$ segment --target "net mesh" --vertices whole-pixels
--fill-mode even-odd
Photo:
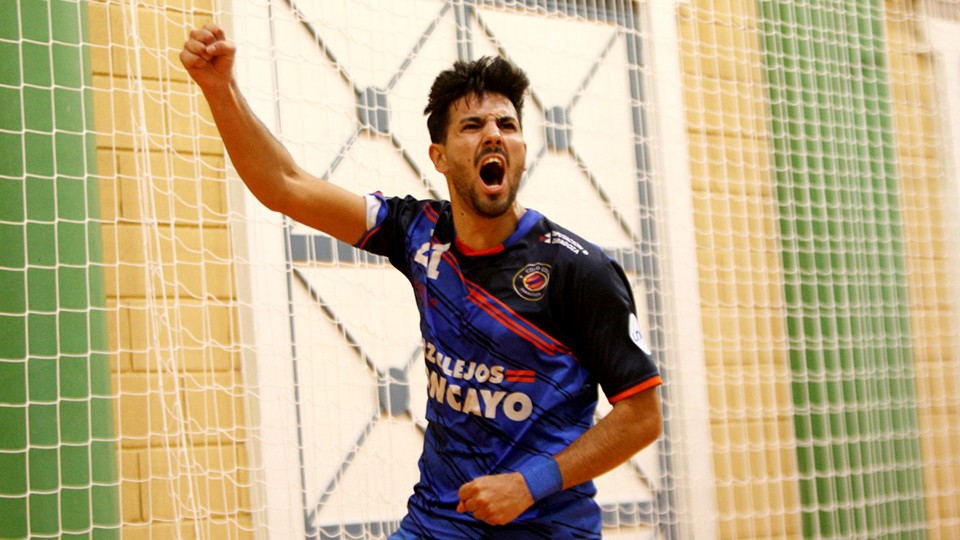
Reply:
[[[664,437],[597,482],[606,538],[960,537],[960,342],[960,229],[954,209],[960,201],[960,22],[957,2],[855,1],[397,0],[115,1],[23,0],[0,13],[0,149],[0,516],[1,537],[264,538],[384,538],[397,528],[416,480],[428,388],[415,306],[404,277],[380,260],[264,209],[234,175],[201,93],[181,67],[177,55],[190,29],[216,20],[240,46],[236,72],[243,93],[264,123],[308,170],[351,191],[447,198],[446,183],[429,162],[423,106],[434,75],[455,61],[499,53],[526,69],[532,83],[523,120],[529,158],[519,200],[597,244],[623,265],[634,289],[641,325],[663,374]],[[611,410],[601,395],[598,417]]]

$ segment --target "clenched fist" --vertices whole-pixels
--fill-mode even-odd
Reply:
[[[181,62],[195,82],[205,91],[213,89],[221,85],[229,84],[232,79],[232,69],[236,54],[236,45],[227,39],[224,31],[219,25],[207,25],[202,28],[191,31],[188,39],[185,43],[180,55]]]
[[[534,503],[533,499],[522,475],[515,472],[513,473],[501,474],[479,477],[463,485],[459,491],[460,502],[457,508],[458,512],[469,512],[476,518],[491,525],[501,525],[509,523],[515,519]]]

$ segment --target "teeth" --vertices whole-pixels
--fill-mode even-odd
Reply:
[[[491,155],[486,158],[481,162],[481,166],[487,165],[488,163],[495,162],[499,162],[502,160],[497,156]]]

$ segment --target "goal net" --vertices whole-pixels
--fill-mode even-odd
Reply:
[[[23,0],[0,9],[0,519],[1,538],[385,538],[398,527],[417,478],[429,389],[414,297],[406,280],[384,259],[369,255],[266,209],[247,192],[231,166],[202,95],[179,64],[178,54],[191,29],[216,21],[238,45],[235,77],[256,114],[307,170],[352,192],[448,199],[447,183],[430,162],[423,106],[433,78],[456,61],[501,54],[526,71],[532,82],[522,120],[528,161],[518,200],[594,243],[622,265],[633,288],[640,325],[663,376],[664,434],[655,444],[596,480],[605,538],[950,538],[960,536],[960,223],[954,210],[960,200],[960,9],[955,2],[876,0],[178,0]],[[612,410],[601,391],[597,418]]]

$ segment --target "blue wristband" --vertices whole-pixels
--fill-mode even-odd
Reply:
[[[535,503],[547,497],[562,490],[563,484],[562,474],[556,461],[552,456],[537,455],[518,470],[524,478]]]

